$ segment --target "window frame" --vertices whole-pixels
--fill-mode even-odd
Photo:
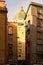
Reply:
[[[12,26],[8,26],[8,34],[13,34],[13,27]]]

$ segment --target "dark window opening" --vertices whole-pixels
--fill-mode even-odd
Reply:
[[[18,56],[21,57],[21,55]]]

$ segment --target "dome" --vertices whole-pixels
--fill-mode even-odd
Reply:
[[[15,18],[18,19],[24,19],[26,14],[24,11],[22,5],[20,8],[20,11],[16,13]]]

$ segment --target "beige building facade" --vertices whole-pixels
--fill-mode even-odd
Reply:
[[[43,5],[41,4],[36,3],[32,2],[31,2],[29,6],[27,11],[26,22],[26,44],[27,48],[26,46],[27,50],[26,57],[28,63],[30,64],[34,63],[32,64],[37,63],[35,64],[42,63],[43,65]]]

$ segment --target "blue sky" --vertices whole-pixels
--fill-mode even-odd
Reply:
[[[6,5],[8,10],[8,20],[11,21],[14,17],[17,11],[19,11],[20,6],[22,5],[25,12],[27,11],[29,4],[31,1],[43,4],[43,0],[4,0],[6,1]]]

